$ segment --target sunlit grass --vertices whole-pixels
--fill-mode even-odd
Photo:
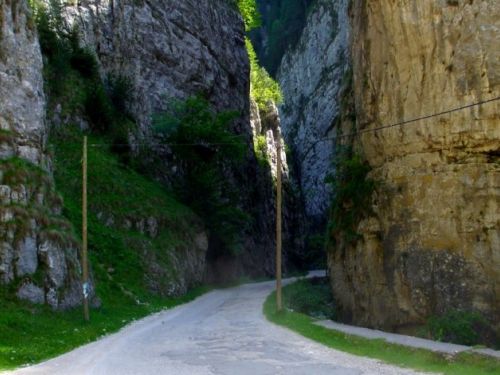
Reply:
[[[465,375],[500,374],[500,361],[472,353],[463,353],[453,356],[446,356],[426,350],[409,348],[404,346],[389,343],[381,339],[372,340],[346,334],[314,324],[315,320],[307,315],[287,310],[280,313],[276,312],[275,292],[266,299],[263,309],[267,319],[274,323],[292,330],[308,338],[334,349],[360,356],[381,360],[386,363],[408,368],[425,371],[453,375]],[[284,288],[284,293],[293,288],[293,284]]]
[[[192,290],[184,297],[165,299],[159,298],[153,299],[146,304],[138,304],[124,296],[118,294],[114,297],[104,295],[101,308],[91,310],[91,321],[87,324],[83,319],[83,314],[80,308],[65,312],[54,312],[46,307],[35,307],[25,304],[0,298],[0,370],[12,369],[20,366],[34,364],[46,359],[54,357],[84,344],[94,341],[102,336],[116,331],[135,320],[163,309],[172,307],[190,301],[209,290],[209,287],[201,287]]]
[[[89,155],[89,251],[92,274],[101,303],[101,308],[91,310],[91,323],[84,323],[81,308],[63,312],[54,312],[49,308],[20,302],[15,297],[13,287],[0,288],[0,370],[36,363],[61,354],[119,329],[130,322],[165,308],[189,301],[206,291],[207,287],[194,288],[185,296],[177,298],[161,298],[152,292],[145,281],[147,270],[141,257],[143,247],[155,252],[158,263],[166,269],[172,267],[169,255],[187,243],[199,226],[197,217],[185,206],[180,203],[158,183],[120,164],[115,155],[105,148],[90,147]],[[77,238],[81,224],[81,133],[69,132],[60,137],[53,137],[54,159],[56,187],[64,196],[64,215],[73,225]],[[137,220],[153,216],[163,223],[161,233],[154,239],[133,229],[128,229],[118,225],[114,227],[107,226],[98,216],[99,211],[111,215],[117,221],[126,217]],[[90,137],[90,144],[106,142],[102,137]],[[170,273],[175,276],[175,269]]]

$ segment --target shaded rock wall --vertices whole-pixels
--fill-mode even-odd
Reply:
[[[301,200],[300,189],[294,175],[290,171],[286,148],[282,133],[282,128],[279,110],[274,103],[269,102],[267,108],[260,109],[255,101],[251,99],[251,109],[250,120],[254,135],[254,143],[260,135],[265,141],[263,149],[256,151],[263,153],[264,159],[259,162],[258,176],[259,180],[257,184],[260,188],[262,200],[266,208],[258,222],[266,223],[266,228],[262,230],[269,235],[269,242],[275,246],[275,221],[268,218],[274,219],[276,215],[276,190],[275,183],[277,174],[278,140],[282,145],[281,153],[282,169],[282,184],[283,200],[282,204],[283,226],[283,237],[284,261],[285,267],[300,268],[304,266],[305,250],[305,218],[303,204]],[[274,267],[274,258],[270,257],[266,272],[271,273]]]
[[[235,110],[241,113],[232,130],[243,138],[247,145],[247,155],[237,168],[226,167],[227,178],[240,193],[240,207],[251,215],[252,224],[245,234],[243,253],[236,258],[215,260],[209,270],[207,278],[211,280],[225,274],[236,277],[242,273],[259,274],[274,272],[274,204],[272,178],[267,174],[263,174],[253,152],[253,132],[250,124],[249,79],[249,63],[244,42],[244,24],[234,4],[225,0],[209,1],[134,1],[84,0],[73,6],[65,6],[64,15],[70,25],[76,25],[80,31],[83,43],[95,51],[104,75],[111,73],[124,75],[130,78],[134,86],[134,98],[131,110],[139,125],[137,140],[151,144],[148,148],[162,160],[158,169],[158,176],[166,185],[170,184],[182,175],[182,171],[168,147],[158,145],[152,136],[152,115],[167,108],[169,98],[182,99],[202,93],[217,110]]]
[[[348,1],[319,0],[312,6],[304,30],[297,46],[285,54],[278,72],[278,78],[283,92],[284,102],[280,108],[283,133],[293,152],[297,173],[304,199],[307,216],[317,222],[324,222],[329,204],[331,192],[324,180],[332,171],[332,160],[335,153],[335,142],[331,140],[322,141],[323,138],[335,137],[338,130],[335,126],[338,120],[341,103],[339,96],[344,77],[349,69],[350,63],[349,38],[350,29],[347,12]]]
[[[43,64],[35,26],[27,1],[4,0],[0,5],[0,284],[9,285],[19,298],[38,303],[46,303],[55,308],[66,308],[80,304],[81,286],[79,279],[78,242],[74,239],[71,225],[61,216],[62,200],[55,191],[50,171],[50,160],[45,153],[45,141],[47,130],[45,126],[45,98],[43,90]]]
[[[373,215],[360,222],[357,230],[363,237],[355,245],[333,250],[329,258],[333,289],[346,314],[359,324],[388,328],[423,323],[427,317],[454,309],[475,310],[482,313],[498,326],[500,310],[500,106],[498,101],[403,126],[361,135],[355,145],[372,167],[371,177],[379,183],[373,198]],[[448,1],[440,0],[413,2],[355,0],[352,5],[354,94],[358,129],[367,129],[435,113],[500,96],[500,3],[492,1]]]
[[[124,75],[131,80],[134,88],[134,101],[131,109],[137,120],[144,135],[151,134],[151,116],[155,113],[166,109],[169,98],[182,99],[193,95],[204,94],[218,110],[236,110],[242,113],[239,131],[249,133],[248,117],[249,111],[249,99],[247,93],[249,89],[249,65],[244,44],[244,32],[243,23],[236,8],[223,0],[210,1],[178,0],[159,1],[153,0],[140,1],[128,0],[83,0],[74,6],[66,5],[63,15],[70,25],[77,25],[84,44],[95,50],[104,74],[112,73]]]
[[[0,100],[1,98],[0,125],[0,130],[11,134],[3,133],[0,148],[0,158],[19,156],[36,164],[42,164],[44,160],[43,149],[46,132],[44,123],[45,107],[45,98],[43,90],[43,81],[42,70],[43,64],[35,25],[26,1],[16,1],[4,0],[0,5]]]

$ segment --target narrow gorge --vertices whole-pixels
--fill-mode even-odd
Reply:
[[[193,297],[213,287],[276,276],[278,230],[282,230],[284,277],[320,268],[327,270],[328,306],[341,323],[416,336],[434,320],[473,316],[480,325],[477,343],[497,348],[500,340],[500,3],[489,0],[443,0],[415,1],[367,0],[0,0],[0,308],[5,315],[0,339],[18,336],[18,320],[28,321],[25,338],[56,316],[66,318],[64,332],[76,327],[76,313],[87,293],[98,324],[108,322],[114,331],[131,321]],[[88,241],[90,276],[88,284],[82,282],[82,137],[88,137]],[[56,350],[37,354],[9,353],[6,368],[40,361],[84,343],[79,339]],[[276,225],[278,176],[283,177],[282,226]],[[95,329],[84,342],[97,339],[103,332]]]
[[[281,109],[285,138],[294,150],[307,216],[316,223],[318,216],[324,218],[333,197],[328,235],[328,263],[333,291],[345,320],[361,325],[391,330],[411,331],[411,327],[424,324],[429,317],[442,315],[454,311],[476,311],[485,315],[498,335],[500,310],[499,289],[499,176],[500,123],[499,112],[499,6],[492,1],[431,1],[421,2],[359,1],[316,1],[310,8],[306,23],[296,46],[285,54],[278,70],[278,79],[283,89],[284,103]],[[331,191],[331,187],[353,182],[362,190],[362,182],[355,180],[355,172],[343,181],[337,158],[345,158],[346,147],[361,158],[369,169],[367,176],[375,185],[366,199],[336,198],[340,191]],[[338,183],[327,185],[324,178],[330,174],[337,175]],[[370,206],[356,208],[356,202]],[[418,118],[423,120],[401,123]]]
[[[64,202],[55,191],[54,174],[71,206],[79,204],[78,164],[81,158],[79,131],[95,133],[90,150],[90,211],[103,233],[94,233],[99,238],[115,231],[121,233],[117,240],[134,250],[129,254],[144,272],[138,284],[159,295],[179,295],[203,281],[229,281],[244,275],[271,275],[274,271],[274,209],[273,177],[276,173],[276,140],[281,137],[276,109],[272,105],[267,109],[250,107],[250,67],[245,46],[244,25],[235,5],[222,1],[216,3],[172,2],[167,6],[158,2],[113,1],[83,1],[76,5],[54,1],[33,3],[34,12],[25,1],[7,2],[2,7],[2,99],[7,107],[2,106],[2,195],[5,204],[2,208],[2,282],[13,285],[19,298],[63,308],[79,304],[80,266],[77,256],[79,221],[71,211],[72,224],[60,217]],[[185,178],[187,166],[155,128],[157,117],[182,101],[196,97],[203,98],[214,111],[235,111],[237,117],[230,129],[245,151],[238,164],[227,162],[222,167],[226,183],[217,194],[236,194],[232,204],[218,206],[219,231],[229,238],[231,249],[213,235],[200,218],[171,203],[165,193],[147,198],[147,190],[159,191],[154,180],[169,189],[174,189],[178,181]],[[303,252],[303,244],[295,232],[302,218],[298,200],[291,192],[284,201],[286,258],[297,261]],[[126,291],[127,270],[117,266],[102,247],[108,245],[90,240],[97,253],[95,261],[107,279],[115,279]],[[98,143],[105,143],[121,157],[129,152],[139,162],[126,168],[149,169],[140,180],[136,172],[113,172],[115,161]],[[123,201],[126,197],[153,201],[114,205],[113,200]],[[113,102],[115,96],[126,96],[120,107]],[[119,183],[125,185],[110,192],[106,185]],[[25,184],[43,180],[43,185],[30,187]],[[258,137],[266,142],[255,152]],[[154,200],[168,206],[154,208]],[[201,152],[220,152],[209,147]],[[45,225],[53,235],[44,235]]]

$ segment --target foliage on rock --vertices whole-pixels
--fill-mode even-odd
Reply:
[[[204,219],[211,236],[211,244],[216,244],[218,255],[230,254],[235,256],[242,248],[242,235],[248,220],[247,214],[237,207],[238,193],[232,188],[224,169],[228,164],[240,162],[244,156],[245,144],[242,136],[234,135],[230,130],[230,125],[238,114],[234,112],[215,112],[207,101],[200,97],[193,97],[183,101],[175,101],[170,104],[170,110],[156,117],[156,130],[171,146],[183,166],[184,176],[173,184],[180,199]]]
[[[256,28],[260,26],[261,22],[261,18],[256,1],[257,0],[237,0],[238,8],[243,18],[245,25],[245,31],[249,31]]]
[[[251,41],[247,38],[245,41],[250,61],[251,73],[250,71],[251,91],[251,96],[257,103],[260,109],[265,110],[270,101],[278,104],[282,102],[283,98],[279,84],[271,77],[264,67],[261,66],[259,62]]]
[[[258,55],[264,66],[274,77],[278,69],[282,58],[286,51],[294,47],[297,43],[299,39],[306,22],[307,14],[314,0],[276,0],[268,2],[259,0],[259,8],[262,14],[261,19],[263,32],[257,30],[251,34],[251,38],[257,50]],[[267,40],[262,39],[262,35],[267,35]]]
[[[254,140],[254,150],[257,160],[261,166],[266,167],[270,166],[269,165],[269,157],[267,153],[267,140],[265,135],[257,135]]]
[[[367,175],[371,169],[369,165],[362,160],[361,156],[356,154],[350,147],[339,150],[338,154],[335,160],[335,174],[328,177],[327,182],[331,184],[334,195],[331,203],[329,229],[331,247],[334,248],[343,244],[351,243],[359,238],[357,231],[357,226],[361,220],[370,212],[370,204],[375,187],[375,181]]]
[[[108,135],[117,146],[114,150],[125,155],[129,147],[123,147],[128,141],[128,136],[134,126],[134,121],[128,110],[133,89],[129,79],[121,74],[110,74],[107,79],[102,81],[96,56],[91,50],[80,45],[78,29],[69,30],[65,24],[62,15],[62,3],[58,0],[50,0],[48,4],[41,2],[32,2],[34,10],[42,52],[46,59],[45,74],[46,87],[53,106],[65,101],[64,108],[68,115],[85,117],[92,131]]]

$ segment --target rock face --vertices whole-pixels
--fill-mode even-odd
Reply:
[[[240,207],[252,216],[252,228],[248,229],[244,239],[245,251],[238,259],[218,259],[208,272],[210,280],[224,274],[237,276],[242,273],[272,273],[274,266],[274,203],[272,177],[262,172],[253,153],[253,135],[250,123],[249,80],[249,63],[244,41],[244,24],[234,4],[224,0],[185,1],[85,0],[74,6],[67,5],[64,10],[64,15],[69,24],[78,27],[84,44],[96,52],[103,74],[118,74],[131,78],[134,88],[134,103],[131,110],[139,125],[141,139],[151,143],[151,150],[158,153],[163,162],[159,176],[164,183],[169,184],[183,172],[176,166],[175,156],[163,147],[158,147],[152,139],[152,115],[166,109],[170,99],[182,99],[199,94],[204,95],[217,110],[235,110],[241,114],[232,131],[242,136],[248,146],[248,153],[244,161],[236,168],[227,166],[227,177],[240,193]]]
[[[95,50],[104,74],[119,74],[129,78],[134,86],[134,98],[131,110],[145,135],[151,134],[151,118],[153,114],[166,109],[169,98],[181,99],[200,94],[207,96],[217,109],[234,110],[241,112],[240,131],[249,131],[248,118],[249,102],[247,93],[249,89],[249,66],[244,44],[243,23],[235,7],[223,0],[209,1],[184,0],[148,1],[123,0],[84,0],[73,6],[66,5],[63,16],[72,25],[76,25],[82,35],[83,43]]]
[[[0,5],[0,88],[1,107],[0,116],[0,159],[18,156],[30,161],[36,165],[43,163],[43,144],[46,131],[44,124],[45,99],[43,90],[42,61],[36,28],[26,1],[3,1]]]
[[[206,256],[208,249],[208,237],[201,219],[189,211],[184,215],[179,216],[174,224],[170,218],[160,216],[156,217],[142,215],[137,212],[130,212],[125,216],[116,216],[111,212],[103,210],[97,214],[97,218],[108,227],[118,232],[122,231],[135,233],[126,237],[127,246],[137,252],[144,269],[144,282],[147,289],[157,295],[167,297],[177,296],[185,294],[189,289],[200,285],[203,281],[206,268]],[[115,280],[124,293],[138,299],[126,286]],[[109,279],[114,279],[115,271],[112,266],[107,270]],[[176,236],[174,241],[161,241],[161,237],[169,237]],[[175,226],[175,231],[171,229]]]
[[[333,140],[322,141],[323,138],[334,137],[337,133],[336,123],[339,115],[340,101],[338,94],[341,88],[343,79],[350,66],[349,35],[349,25],[347,13],[348,1],[319,0],[313,7],[308,17],[306,26],[296,48],[285,54],[278,72],[278,78],[283,92],[284,102],[280,109],[284,137],[292,149],[305,202],[306,213],[309,218],[319,222],[324,222],[329,204],[331,191],[325,183],[325,177],[332,172],[332,161],[335,151]]]
[[[275,221],[268,218],[275,218],[276,208],[275,184],[277,173],[278,152],[277,148],[278,140],[282,143],[281,155],[282,167],[283,200],[282,204],[283,226],[283,242],[285,265],[300,267],[305,255],[305,246],[304,242],[305,236],[305,218],[298,186],[289,169],[284,140],[281,133],[282,129],[279,110],[274,103],[269,102],[267,108],[260,109],[255,101],[251,100],[250,122],[253,130],[255,146],[259,161],[258,178],[256,185],[259,189],[261,204],[265,209],[261,211],[259,219],[260,225],[267,226],[261,229],[262,233],[266,233],[268,237],[268,243],[275,244]],[[265,270],[269,273],[273,272],[275,258],[267,255]]]
[[[44,152],[46,130],[44,121],[45,115],[45,99],[43,91],[42,58],[33,19],[26,1],[3,1],[0,6],[0,210],[0,285],[14,284],[18,298],[28,300],[34,303],[46,303],[55,308],[67,308],[79,304],[81,287],[79,279],[78,242],[73,238],[71,225],[61,216],[62,200],[55,191],[52,179],[47,169],[50,164]]]
[[[358,228],[361,238],[356,244],[335,250],[330,255],[329,262],[334,291],[346,314],[359,324],[388,328],[424,322],[427,317],[455,309],[479,311],[491,320],[499,332],[500,299],[500,105],[497,101],[398,127],[362,134],[355,145],[373,168],[370,176],[379,182],[372,204],[373,214],[360,222]],[[436,113],[500,96],[500,3],[492,1],[445,1],[397,2],[366,0],[356,0],[352,3],[354,92],[358,129],[368,129]]]

